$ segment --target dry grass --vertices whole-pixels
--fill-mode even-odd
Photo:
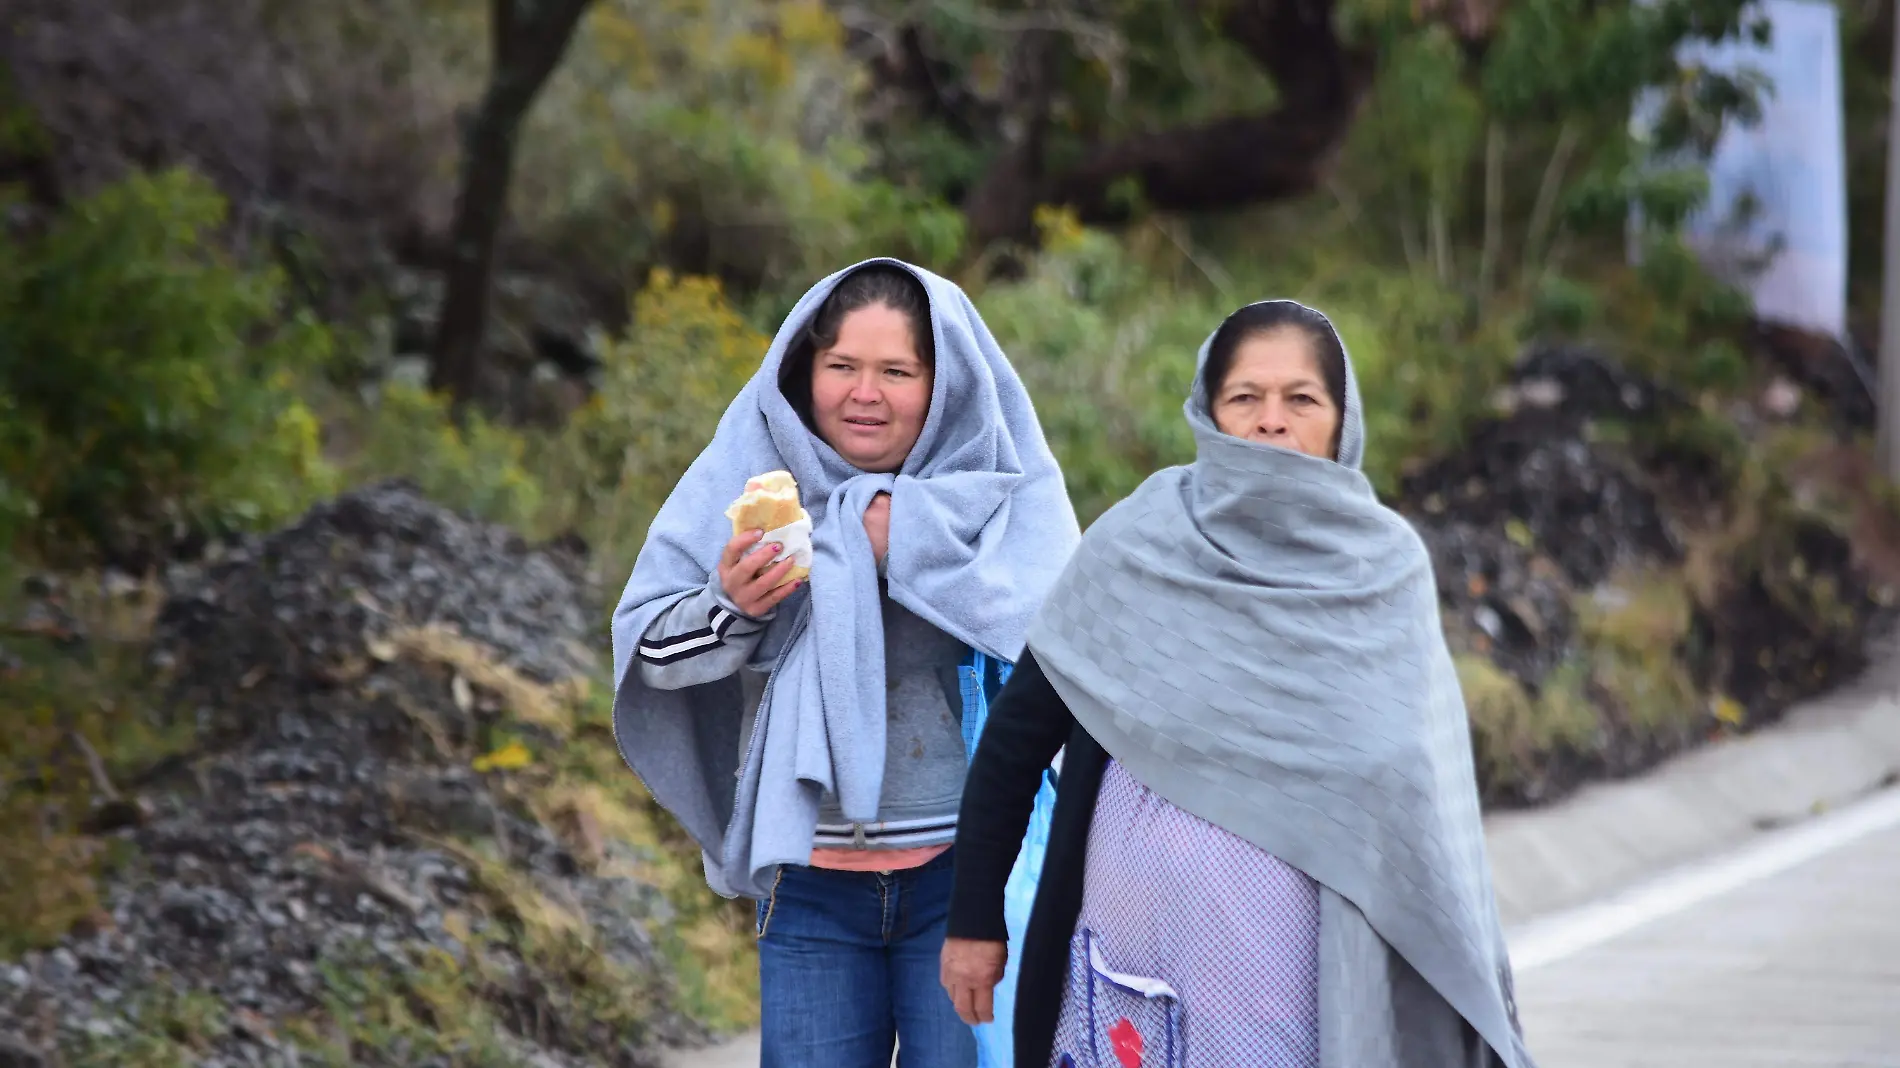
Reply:
[[[1488,791],[1518,792],[1529,788],[1552,755],[1563,751],[1586,752],[1600,730],[1600,716],[1583,692],[1581,672],[1571,665],[1561,667],[1546,680],[1542,691],[1534,696],[1516,679],[1495,665],[1489,658],[1479,655],[1458,655],[1455,664],[1474,733],[1474,749],[1480,780]]]
[[[514,672],[483,644],[444,628],[398,628],[370,650],[373,656],[447,667],[470,703],[499,705],[504,715],[495,735],[506,736],[511,722],[540,729],[549,741],[539,752],[526,753],[520,765],[489,773],[491,788],[517,802],[560,837],[573,856],[589,871],[603,878],[627,878],[659,889],[674,914],[650,932],[676,972],[681,1008],[715,1030],[739,1029],[757,1021],[756,957],[748,908],[719,898],[705,884],[697,846],[655,802],[621,759],[612,737],[610,692],[579,678],[548,686]],[[587,944],[591,936],[577,909],[554,899],[476,844],[444,843],[479,871],[496,915],[518,925],[528,943],[564,953],[561,948]]]
[[[370,655],[385,662],[403,656],[420,663],[441,665],[452,669],[457,702],[471,700],[464,688],[479,688],[497,696],[506,715],[565,737],[572,732],[575,707],[586,700],[591,686],[585,678],[575,678],[549,685],[527,678],[501,661],[494,651],[446,626],[433,625],[422,627],[399,627],[369,646]]]
[[[1691,628],[1693,606],[1683,574],[1669,571],[1620,572],[1581,598],[1576,606],[1579,626],[1585,640],[1637,655],[1659,654],[1670,657]]]
[[[478,845],[450,840],[436,840],[434,844],[459,860],[468,868],[492,916],[521,932],[524,942],[529,945],[552,943],[568,937],[586,938],[590,933],[588,924],[577,904],[559,901],[535,883],[532,877],[513,868],[490,850]]]
[[[79,923],[103,923],[95,879],[114,854],[87,827],[105,805],[126,803],[118,787],[132,774],[188,746],[193,735],[188,724],[174,720],[148,698],[152,686],[143,651],[162,598],[154,583],[108,587],[97,574],[68,576],[61,591],[37,605],[21,592],[20,576],[0,566],[0,644],[18,663],[0,668],[0,705],[7,713],[6,729],[0,732],[0,959],[54,943]]]
[[[720,899],[706,885],[697,845],[652,798],[620,758],[608,725],[609,699],[606,694],[580,707],[575,736],[559,755],[560,765],[532,794],[531,805],[544,822],[563,836],[576,857],[597,864],[596,873],[604,877],[628,877],[659,889],[673,910],[672,919],[651,932],[674,969],[681,1008],[715,1031],[739,1030],[757,1023],[758,979],[750,903]]]
[[[1628,728],[1646,737],[1676,731],[1707,716],[1710,708],[1689,677],[1681,657],[1682,645],[1692,626],[1694,605],[1687,571],[1653,570],[1618,574],[1578,600],[1577,608],[1579,629],[1590,657],[1592,681],[1615,700]]]
[[[97,844],[80,835],[47,829],[44,809],[28,801],[0,808],[0,820],[5,820],[8,830],[0,836],[0,959],[52,944],[79,924],[96,918],[100,907],[93,869],[101,851]]]

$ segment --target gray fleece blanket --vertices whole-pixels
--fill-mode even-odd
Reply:
[[[1338,463],[1223,435],[1206,415],[1206,384],[1199,377],[1185,409],[1199,445],[1194,464],[1160,471],[1093,525],[1030,631],[1029,645],[1082,726],[1138,779],[1176,805],[1238,835],[1315,878],[1324,888],[1321,1002],[1324,1063],[1359,1068],[1496,1063],[1532,1068],[1516,1024],[1509,964],[1492,893],[1465,706],[1443,636],[1430,560],[1410,524],[1380,503],[1358,469],[1364,445],[1358,389],[1350,370]],[[1459,1016],[1483,1039],[1477,1050],[1460,1040]]]
[[[935,357],[931,404],[921,436],[897,473],[867,473],[852,466],[807,427],[779,387],[779,369],[825,299],[854,266],[813,286],[786,318],[755,376],[731,403],[710,442],[661,506],[611,622],[617,684],[613,720],[617,743],[629,765],[702,847],[710,887],[726,896],[764,897],[776,866],[809,860],[821,797],[832,793],[849,821],[877,819],[886,755],[886,686],[880,579],[861,517],[879,491],[891,494],[885,580],[890,598],[969,647],[1006,661],[1018,659],[1030,619],[1077,541],[1078,529],[1056,460],[1045,442],[1028,393],[968,297],[954,283],[910,264],[880,259],[908,270],[922,282],[929,298]],[[659,690],[644,683],[634,654],[642,635],[668,607],[706,587],[732,531],[724,510],[754,474],[789,469],[814,524],[810,585],[782,603],[761,647],[777,654],[749,732],[741,684],[736,677],[681,690]]]

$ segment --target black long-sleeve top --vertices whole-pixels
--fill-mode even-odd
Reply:
[[[1108,753],[1078,724],[1031,654],[1027,650],[992,707],[966,780],[956,841],[954,887],[946,933],[951,937],[1005,942],[1004,891],[1025,834],[1043,773],[1066,744],[1039,887],[1025,937],[1017,981],[1013,1028],[1016,1065],[1048,1065],[1058,1018],[1071,941],[1081,905],[1088,837]]]

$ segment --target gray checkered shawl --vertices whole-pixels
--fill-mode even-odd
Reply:
[[[1322,1044],[1327,1064],[1531,1064],[1516,1026],[1509,968],[1489,875],[1465,707],[1443,636],[1430,560],[1410,524],[1379,502],[1358,468],[1364,429],[1351,368],[1338,463],[1225,435],[1207,417],[1206,387],[1198,378],[1186,411],[1199,445],[1194,464],[1160,471],[1092,526],[1030,629],[1029,646],[1082,727],[1139,780],[1177,806],[1244,838],[1311,876],[1329,892],[1324,922],[1365,922],[1377,938],[1336,930],[1322,935]],[[1418,990],[1398,990],[1413,970],[1491,1049],[1419,1052],[1417,1033],[1328,1035],[1324,1027],[1446,1030],[1417,1023]]]

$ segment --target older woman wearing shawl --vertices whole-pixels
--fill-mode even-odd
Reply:
[[[1194,464],[1159,472],[1092,526],[1031,629],[1028,651],[996,703],[966,784],[943,980],[965,1020],[985,1020],[1003,959],[1002,890],[1044,766],[1067,743],[1047,854],[1024,944],[1014,1008],[1016,1065],[1121,1068],[1444,1068],[1485,1065],[1533,1068],[1521,1040],[1483,842],[1465,710],[1444,642],[1427,554],[1406,521],[1379,503],[1359,469],[1364,443],[1359,397],[1341,340],[1323,314],[1279,300],[1240,309],[1205,344],[1186,414],[1199,446]]]
[[[791,311],[760,367],[657,515],[614,617],[616,739],[626,761],[701,846],[708,883],[723,895],[757,898],[765,1068],[888,1068],[895,1042],[905,1068],[973,1068],[977,1044],[937,981],[949,900],[956,819],[975,728],[1005,664],[1019,655],[1031,617],[1077,541],[1076,521],[1025,390],[969,300],[952,282],[888,259],[860,265],[819,282]],[[793,474],[813,527],[809,582],[789,583],[785,545],[748,530],[734,537],[725,510],[755,475],[782,469]]]

